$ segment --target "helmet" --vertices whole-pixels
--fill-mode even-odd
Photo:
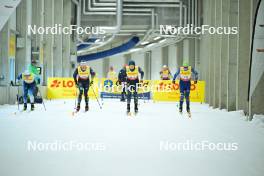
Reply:
[[[31,74],[29,70],[25,70],[24,73],[25,76],[29,76]]]
[[[80,66],[86,66],[87,65],[86,61],[81,61],[80,64]]]
[[[167,65],[163,65],[163,68],[167,68]]]
[[[184,68],[185,67],[188,67],[189,65],[188,61],[186,59],[183,63]]]
[[[134,65],[135,67],[135,61],[131,60],[130,60],[128,64],[130,67],[130,65]]]

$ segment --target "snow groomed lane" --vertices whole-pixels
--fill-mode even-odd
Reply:
[[[140,101],[139,114],[135,117],[127,117],[125,112],[126,104],[113,100],[105,100],[102,111],[98,106],[96,101],[90,101],[91,110],[87,113],[81,112],[75,116],[72,116],[74,101],[70,100],[60,100],[56,101],[46,101],[47,112],[39,104],[34,112],[15,113],[18,106],[12,105],[0,106],[0,158],[1,166],[0,175],[33,175],[44,176],[49,175],[54,176],[63,175],[67,176],[74,175],[98,175],[102,176],[117,175],[167,176],[184,175],[192,176],[203,175],[219,175],[262,176],[264,172],[263,165],[264,161],[263,142],[264,133],[262,123],[258,121],[247,122],[241,112],[228,112],[211,108],[204,104],[193,103],[191,107],[192,111],[192,119],[188,118],[186,114],[180,115],[175,103],[157,103]],[[212,149],[219,144],[225,145],[225,150]],[[198,145],[211,145],[211,149],[207,147],[203,150]]]

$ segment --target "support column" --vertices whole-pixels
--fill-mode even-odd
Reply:
[[[168,53],[168,65],[171,72],[173,74],[176,72],[177,68],[177,48],[176,46],[178,45],[174,44],[176,45],[170,45],[168,51],[169,55]]]
[[[182,41],[176,44],[176,66],[177,68],[181,66],[183,63],[183,41]]]
[[[166,46],[162,48],[162,59],[161,57],[162,61],[162,65],[168,65],[168,56],[169,58],[168,54],[169,50],[168,46]]]
[[[237,72],[238,72],[237,79],[237,89],[236,106],[237,110],[244,110],[245,113],[248,113],[248,103],[247,99],[248,95],[248,91],[249,73],[250,53],[251,35],[250,30],[251,32],[251,28],[250,24],[251,20],[250,14],[251,16],[251,1],[247,0],[239,0],[238,22],[239,30],[238,39],[238,43]]]
[[[52,76],[58,77],[62,76],[63,70],[63,63],[62,52],[63,46],[62,42],[63,42],[62,34],[58,34],[54,35],[54,46],[53,50],[54,54],[53,58],[54,68],[53,66],[54,71],[54,75]],[[54,25],[57,24],[57,25],[61,24],[62,26],[63,22],[63,0],[54,0]],[[56,12],[56,16],[55,14]]]
[[[70,71],[71,69],[70,67],[71,63],[71,59],[70,55],[71,51],[71,37],[72,36],[63,34],[62,43],[63,48],[62,49],[62,59],[63,65],[62,76],[67,77],[72,75]],[[63,26],[70,26],[71,22],[71,14],[72,4],[71,0],[64,0],[63,3]]]
[[[237,52],[238,48],[237,44],[238,36],[237,34],[233,34],[228,36],[228,50],[229,48],[228,54],[229,52],[228,59],[228,81],[227,90],[228,88],[227,95],[228,99],[227,106],[228,111],[232,111],[236,110],[236,106],[237,86],[236,82],[237,78],[237,60],[238,54]],[[229,25],[230,27],[234,26],[234,27],[238,26],[238,0],[230,0],[230,6]]]
[[[215,54],[214,60],[215,58],[214,65],[215,76],[214,79],[214,100],[214,108],[219,108],[220,106],[220,94],[221,90],[220,81],[220,74],[221,56],[221,35],[216,34],[214,37],[215,38],[214,43],[215,41],[215,45],[214,56]],[[215,0],[215,27],[222,27],[221,20],[222,11],[221,10],[221,0]]]
[[[227,109],[227,91],[228,75],[227,76],[228,69],[227,71],[228,65],[228,35],[221,35],[221,47],[220,74],[220,109]],[[229,0],[221,0],[222,20],[221,18],[222,24],[222,26],[226,27],[229,26],[229,13],[230,7]]]
[[[209,90],[210,97],[209,101],[209,105],[215,107],[215,37],[214,35],[210,35],[210,43],[209,47],[210,51],[209,64],[209,80],[210,78],[209,85],[210,83],[209,87],[210,91]],[[215,1],[217,0],[211,0],[210,3],[210,7],[211,13],[210,11],[211,16],[210,23],[211,26],[215,26]]]

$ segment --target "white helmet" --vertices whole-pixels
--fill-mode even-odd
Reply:
[[[86,66],[87,64],[87,62],[83,61],[81,61],[80,64],[80,66]]]
[[[167,65],[163,65],[163,68],[167,68]]]
[[[25,76],[29,76],[31,74],[29,70],[25,70],[24,73]]]

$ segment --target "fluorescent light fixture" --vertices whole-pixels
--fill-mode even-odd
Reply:
[[[135,52],[141,50],[141,48],[134,48],[130,50],[128,51],[130,52]]]
[[[154,40],[158,40],[162,37],[157,36],[159,37],[155,37]]]
[[[167,40],[165,39],[162,40],[157,43],[163,43]]]
[[[150,43],[147,41],[143,42],[142,41],[141,45],[145,45]]]
[[[96,39],[95,42],[96,43],[100,41],[100,39]]]
[[[157,43],[151,43],[153,44],[147,45],[148,48],[153,46]]]

